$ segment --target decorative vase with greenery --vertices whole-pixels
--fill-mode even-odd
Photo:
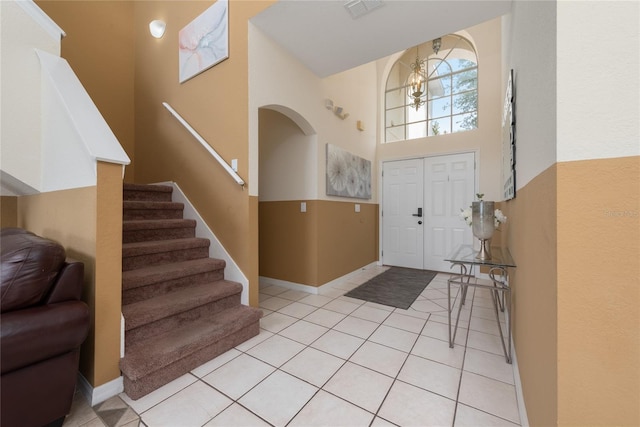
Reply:
[[[482,260],[491,260],[490,241],[496,228],[502,223],[506,222],[507,219],[499,209],[495,209],[495,203],[492,201],[486,201],[482,200],[484,194],[479,193],[475,196],[479,199],[472,202],[472,207],[465,209],[461,209],[461,216],[472,228],[474,236],[480,240],[480,249],[476,258]]]

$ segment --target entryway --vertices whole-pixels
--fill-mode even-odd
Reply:
[[[459,216],[460,210],[468,207],[474,198],[476,174],[475,169],[475,152],[383,162],[382,227],[382,260],[385,265],[440,271],[449,271],[450,263],[444,261],[447,255],[459,244],[472,242],[472,231]]]

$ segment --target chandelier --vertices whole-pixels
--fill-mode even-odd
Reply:
[[[417,110],[426,103],[423,97],[426,87],[426,72],[425,61],[419,58],[418,49],[416,47],[416,58],[415,62],[410,64],[411,72],[407,80],[407,95],[411,101],[411,105]]]
[[[425,99],[424,95],[426,90],[427,77],[425,60],[419,58],[419,54],[418,47],[416,47],[416,61],[410,64],[411,72],[407,80],[407,95],[411,101],[411,105],[418,111],[421,106],[425,104]],[[433,40],[432,45],[434,53],[437,55],[441,45],[441,37]]]

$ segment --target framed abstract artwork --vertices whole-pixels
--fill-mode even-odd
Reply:
[[[352,154],[332,144],[327,144],[326,185],[326,194],[330,196],[334,196],[365,199],[371,199],[371,161]]]
[[[219,0],[179,31],[179,79],[181,84],[229,57],[228,14],[228,0]]]
[[[503,189],[503,197],[505,201],[515,198],[516,186],[515,180],[516,176],[515,172],[516,162],[515,107],[514,74],[513,68],[509,74],[505,97],[502,124],[502,137],[503,159],[502,173]]]

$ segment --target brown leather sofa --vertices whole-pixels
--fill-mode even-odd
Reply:
[[[62,424],[71,407],[77,379],[80,346],[87,336],[90,325],[88,306],[80,300],[83,284],[84,263],[67,259],[64,248],[54,241],[40,237],[23,229],[3,228],[0,232],[1,264],[0,305],[0,370],[0,410],[2,427],[54,426]]]

